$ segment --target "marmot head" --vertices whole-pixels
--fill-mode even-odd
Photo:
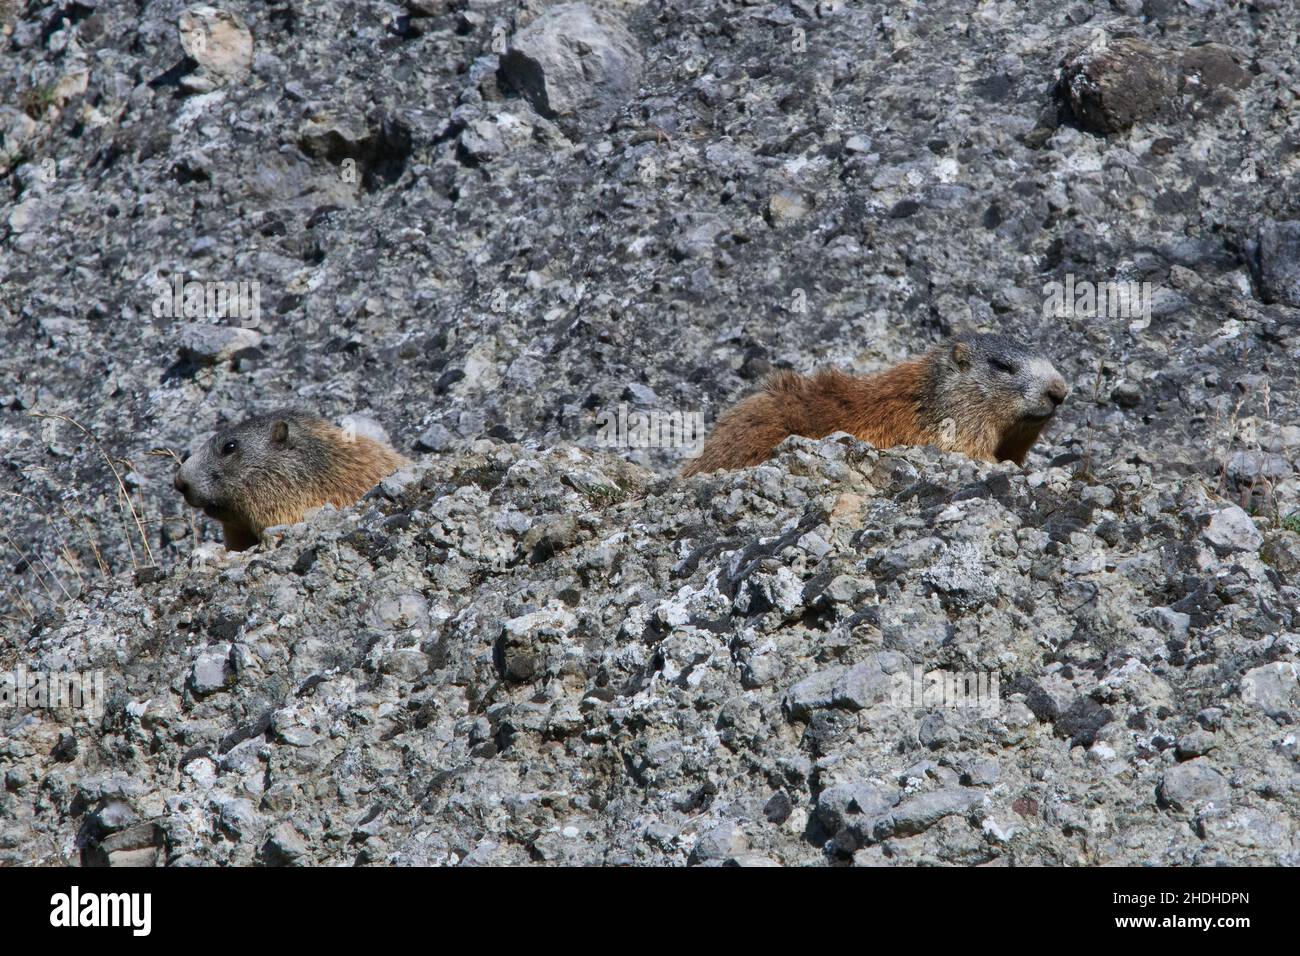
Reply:
[[[968,453],[997,460],[1011,459],[1021,464],[1027,451],[1069,393],[1066,382],[1050,361],[1010,336],[998,334],[964,334],[936,348],[930,355],[931,373],[928,406],[937,412],[940,420],[933,423],[942,433],[954,431],[956,443],[970,446]]]
[[[173,483],[190,505],[198,507],[222,523],[227,547],[237,551],[253,546],[267,527],[301,521],[308,510],[329,503],[341,508],[353,504],[389,474],[409,462],[381,440],[338,428],[319,417],[286,409],[251,418],[218,431],[179,467]]]
[[[182,463],[175,476],[174,485],[190,505],[201,509],[211,517],[223,522],[244,522],[266,498],[297,498],[304,484],[321,471],[328,454],[319,437],[320,428],[333,429],[327,422],[288,409],[264,415],[255,416],[217,431],[196,451]]]

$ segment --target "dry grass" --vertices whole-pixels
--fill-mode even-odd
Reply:
[[[89,508],[82,505],[78,489],[71,489],[53,511],[28,495],[4,489],[0,494],[21,502],[24,513],[40,517],[45,529],[44,538],[52,542],[53,554],[37,554],[30,543],[20,544],[10,531],[0,530],[0,554],[11,553],[21,571],[5,583],[0,625],[34,621],[42,610],[74,600],[90,577],[111,578],[114,572],[102,540],[103,528],[97,528]],[[166,515],[155,505],[156,514],[151,516],[144,487],[138,484],[132,494],[124,475],[139,472],[129,459],[111,457],[93,432],[68,416],[33,413],[36,418],[67,422],[89,440],[113,477],[116,488],[116,519],[122,536],[118,548],[124,547],[134,570],[158,565],[149,537],[165,522],[187,522],[196,541],[198,530],[194,515]],[[154,449],[148,454],[169,457],[179,463],[179,456],[169,449]]]
[[[29,552],[17,543],[8,532],[3,532],[5,543],[18,557],[20,564],[29,568],[51,604],[57,606],[61,601],[50,584],[51,579],[65,598],[71,600],[73,596],[61,578],[56,567],[51,567],[44,557]],[[81,563],[63,535],[59,523],[53,520],[34,499],[16,492],[4,491],[0,493],[23,501],[31,507],[33,513],[39,512],[52,529],[59,542],[59,556],[76,577],[79,591],[84,579],[81,570]],[[13,593],[15,606],[29,619],[35,619],[35,608],[14,584],[5,589]],[[37,564],[46,571],[44,575],[37,568]],[[106,566],[100,566],[106,574]],[[69,517],[64,507],[64,515]]]
[[[122,475],[114,461],[104,450],[102,445],[96,436],[78,422],[68,416],[33,413],[38,418],[63,421],[74,426],[94,444],[101,457],[109,467],[117,484],[119,505],[126,509],[121,513],[125,540],[132,558],[133,568],[140,567],[137,559],[134,545],[127,520],[127,513],[134,524],[140,543],[149,566],[156,565],[140,515],[137,511],[123,480]]]

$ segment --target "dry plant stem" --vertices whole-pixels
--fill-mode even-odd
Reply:
[[[28,496],[12,491],[0,492],[28,503],[36,510],[41,511],[42,515],[53,530],[58,539],[60,551],[65,561],[76,576],[79,585],[83,583],[83,579],[80,568],[75,556],[58,526],[41,508],[38,502]],[[61,507],[65,516],[72,520],[66,509]]]
[[[78,422],[68,416],[33,413],[37,418],[50,418],[67,422],[77,428],[92,441],[103,459],[112,471],[118,485],[119,493],[131,515],[134,522],[146,556],[150,565],[156,564],[143,527],[136,512],[119,471],[105,451],[96,436]],[[134,548],[130,546],[129,531],[127,531],[127,540],[132,556],[133,566],[136,563]]]
[[[28,620],[35,621],[35,613],[30,604],[16,587],[11,587],[7,590],[13,593],[15,600],[15,605],[26,615]],[[5,620],[19,620],[19,618],[6,615]]]
[[[102,576],[106,578],[111,577],[111,573],[94,538],[88,521],[83,517],[79,519],[70,513],[61,505],[64,515],[76,526],[80,526],[83,530]]]
[[[15,543],[8,533],[4,533],[5,539],[23,561],[30,565],[35,561],[39,561],[46,571],[55,581],[67,599],[72,600],[71,596],[55,573],[49,567],[42,557],[30,555]],[[33,572],[53,605],[58,605],[58,601],[45,578],[33,567]]]

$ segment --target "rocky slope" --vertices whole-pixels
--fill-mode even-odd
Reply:
[[[8,572],[0,601],[0,669],[102,671],[107,701],[95,719],[42,708],[0,711],[0,860],[10,862],[1297,863],[1296,755],[1300,289],[1300,22],[1292,2],[834,3],[625,2],[585,7],[477,0],[198,6],[78,2],[0,7],[0,84],[0,517]],[[674,483],[680,448],[602,448],[601,418],[617,410],[713,415],[774,367],[882,367],[959,327],[1013,332],[1051,355],[1073,391],[1023,471],[915,450],[878,451],[842,438],[790,442],[772,466]],[[377,420],[419,464],[350,511],[321,513],[265,551],[228,556],[170,487],[174,458],[214,424],[287,403]],[[919,706],[897,695],[912,667],[997,679],[998,708]],[[1149,282],[1148,315],[1046,309],[1050,283]],[[253,308],[234,316],[163,307],[177,282],[257,283]]]
[[[886,454],[846,438],[794,440],[772,466],[679,484],[619,460],[566,448],[540,453],[489,441],[387,482],[365,507],[292,527],[268,553],[230,556],[210,545],[158,581],[95,588],[22,644],[32,670],[57,671],[69,661],[110,675],[102,719],[90,723],[29,716],[7,725],[3,844],[6,861],[316,863],[961,863],[1296,863],[1296,596],[1277,568],[1298,569],[1294,536],[1262,535],[1239,507],[1214,502],[1194,483],[1176,492],[1155,482],[1149,466],[1117,465],[1103,478],[1058,467],[1029,472],[945,458],[925,449]],[[991,706],[916,706],[907,681],[913,664],[953,674],[996,675],[998,696]]]

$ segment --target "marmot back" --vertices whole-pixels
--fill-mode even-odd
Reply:
[[[256,545],[266,527],[301,521],[307,510],[329,503],[341,508],[352,504],[389,474],[409,461],[380,441],[347,432],[318,417],[289,409],[252,417],[216,433],[178,468],[174,483],[188,502],[222,523],[227,548],[240,551]]]
[[[919,357],[870,376],[855,376],[831,368],[807,376],[785,371],[770,377],[763,389],[722,415],[701,454],[682,471],[683,476],[755,465],[768,459],[777,445],[792,434],[817,439],[841,430],[881,448],[902,445],[930,445],[989,461],[1012,460],[1019,464],[1068,393],[1066,383],[1049,361],[1008,336],[984,334],[960,336]]]

